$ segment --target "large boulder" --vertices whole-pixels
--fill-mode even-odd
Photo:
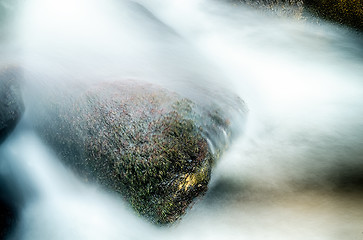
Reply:
[[[22,99],[20,87],[20,80],[21,74],[19,68],[15,67],[6,67],[0,70],[0,143],[4,141],[9,134],[15,127],[21,116],[24,111],[24,105]]]
[[[37,125],[40,134],[51,147],[55,150],[68,166],[76,171],[84,180],[94,182],[121,194],[139,214],[158,224],[172,223],[181,217],[193,200],[206,192],[211,174],[211,169],[216,160],[227,146],[232,134],[234,114],[243,117],[245,109],[242,101],[238,98],[227,108],[222,109],[213,104],[197,105],[192,101],[166,89],[151,84],[133,81],[118,82],[99,83],[74,96],[55,101],[49,101],[46,117],[42,116]]]

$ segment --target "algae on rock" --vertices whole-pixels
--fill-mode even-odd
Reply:
[[[48,144],[52,146],[68,166],[74,169],[84,180],[95,182],[122,195],[139,214],[158,224],[172,223],[181,217],[194,199],[206,192],[210,178],[212,165],[219,154],[225,146],[221,144],[213,146],[216,150],[212,152],[206,137],[208,130],[215,129],[209,136],[217,136],[217,132],[223,130],[225,135],[229,130],[230,120],[219,114],[224,112],[217,109],[201,110],[195,103],[175,93],[151,84],[134,81],[110,82],[97,84],[85,91],[71,103],[62,105],[56,102],[51,105],[45,123],[38,125],[38,129]],[[243,104],[237,107],[243,109]]]

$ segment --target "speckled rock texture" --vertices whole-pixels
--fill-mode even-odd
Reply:
[[[107,82],[95,84],[65,104],[61,104],[57,101],[50,104],[48,113],[46,118],[42,118],[42,124],[38,125],[38,130],[47,143],[51,145],[68,166],[76,172],[86,181],[95,182],[108,189],[120,193],[140,215],[157,224],[168,224],[177,221],[197,197],[203,195],[207,190],[212,168],[216,160],[227,146],[232,134],[230,114],[224,115],[224,111],[216,106],[207,108],[198,106],[190,100],[156,85],[134,81],[123,81],[121,82]],[[231,107],[243,118],[245,111],[244,103],[236,97],[236,105]]]
[[[307,9],[308,9],[317,16],[327,20],[346,25],[359,30],[363,31],[363,0],[305,0],[304,3]]]
[[[21,72],[19,68],[15,67],[5,67],[0,69],[0,143],[4,141],[14,128],[21,117],[24,110],[24,106],[21,94],[20,84]]]
[[[261,10],[276,14],[276,15],[286,17],[286,16],[301,19],[305,19],[306,15],[313,15],[318,18],[342,25],[350,27],[359,31],[363,31],[363,0],[223,0],[226,1],[231,2],[235,5],[246,5]]]
[[[302,18],[303,14],[304,8],[303,0],[226,0],[236,6],[241,5],[245,5],[253,8],[259,10],[270,13],[276,16],[283,17],[291,17],[299,19]]]

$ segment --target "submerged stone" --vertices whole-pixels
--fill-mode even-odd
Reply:
[[[15,127],[21,116],[24,111],[24,107],[21,94],[19,81],[21,76],[19,68],[15,67],[6,67],[0,70],[0,143],[4,141],[9,134]]]
[[[54,148],[64,162],[78,173],[84,180],[94,182],[119,193],[126,199],[139,215],[143,216],[156,223],[165,224],[174,222],[184,214],[188,206],[199,196],[203,195],[207,190],[213,164],[227,145],[232,133],[232,124],[228,114],[224,115],[225,111],[216,106],[207,108],[198,106],[192,101],[158,86],[150,84],[132,81],[97,84],[83,92],[77,97],[67,103],[56,101],[49,105],[48,117],[42,118],[42,124],[38,124],[39,131],[48,144]],[[244,106],[242,101],[237,100],[236,107],[243,116]]]

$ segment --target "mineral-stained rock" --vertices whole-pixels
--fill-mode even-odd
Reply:
[[[20,88],[20,82],[19,84],[21,74],[19,68],[15,67],[6,67],[0,70],[0,143],[5,140],[9,133],[13,130],[20,118],[24,110],[24,107],[21,95]]]
[[[206,192],[211,173],[211,168],[215,161],[226,146],[231,134],[231,120],[228,114],[223,115],[225,110],[214,107],[201,107],[189,100],[155,85],[132,81],[123,81],[97,84],[89,88],[68,103],[62,105],[59,100],[50,104],[47,117],[42,117],[42,124],[38,124],[39,131],[48,144],[52,146],[69,167],[78,172],[83,179],[97,183],[121,194],[139,214],[156,223],[163,224],[172,223],[181,217],[195,198]],[[242,101],[237,101],[236,112],[243,114],[244,106]]]

